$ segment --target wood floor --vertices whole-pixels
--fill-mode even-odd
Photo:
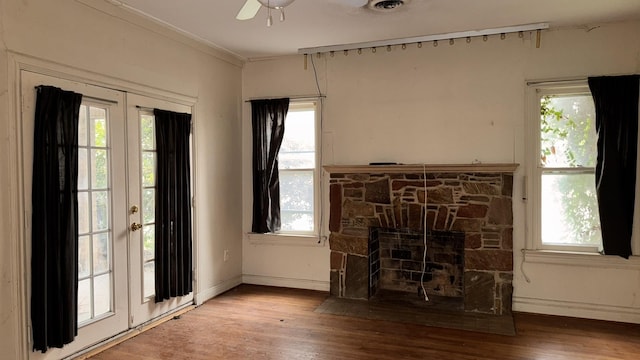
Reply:
[[[94,356],[91,360],[160,359],[357,359],[448,359],[452,360],[483,359],[499,360],[503,359],[570,360],[595,359],[640,359],[640,325],[618,323],[517,313],[515,317],[517,336],[509,336],[440,328],[318,313],[313,311],[328,297],[327,293],[313,291],[242,285],[173,320],[152,329]]]

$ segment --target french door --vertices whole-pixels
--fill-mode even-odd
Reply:
[[[80,109],[78,144],[78,217],[79,221],[78,256],[78,337],[62,349],[49,349],[45,354],[30,352],[31,359],[57,359],[65,357],[193,301],[192,294],[155,304],[154,265],[154,251],[155,141],[153,107],[182,112],[190,112],[190,107],[100,87],[52,77],[22,70],[20,78],[22,91],[22,114],[24,194],[23,201],[28,219],[31,213],[31,194],[35,98],[35,86],[49,85],[84,94]],[[26,236],[27,254],[31,254],[31,229],[27,226]]]
[[[134,327],[174,309],[193,302],[193,293],[185,296],[172,298],[159,303],[154,302],[155,290],[154,272],[155,266],[154,250],[155,230],[155,213],[156,157],[154,108],[184,113],[190,113],[191,109],[187,106],[133,94],[127,94],[127,129],[129,149],[129,199],[131,206],[129,210],[130,228],[136,230],[131,232],[129,252],[133,266],[130,276],[131,285],[131,309],[130,326]]]

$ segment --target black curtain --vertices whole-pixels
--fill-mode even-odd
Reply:
[[[280,207],[280,193],[278,167],[278,155],[285,131],[285,118],[288,112],[289,102],[288,98],[268,100],[251,100],[252,110],[253,155],[253,209],[252,232],[257,233],[265,233],[279,231],[281,226]]]
[[[633,223],[636,180],[637,144],[638,128],[638,109],[640,82],[640,75],[609,77],[592,77],[587,80],[594,100],[596,112],[596,128],[598,136],[597,146],[598,150],[596,169],[596,185],[604,252],[608,255],[617,255],[627,258],[631,255],[631,240]]]
[[[191,205],[190,160],[190,149],[191,115],[187,114],[154,109],[156,133],[157,169],[156,179],[155,240],[155,302],[161,302],[172,297],[187,295],[192,291],[192,238]]]
[[[78,121],[82,95],[50,86],[38,86],[36,90],[37,97],[35,115],[32,195],[31,316],[33,336],[33,350],[45,352],[51,347],[61,348],[66,344],[72,342],[77,334],[78,220],[77,182],[78,178]]]

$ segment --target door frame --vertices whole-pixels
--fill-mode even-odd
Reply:
[[[7,54],[8,61],[9,107],[10,126],[9,149],[9,167],[11,171],[10,188],[19,190],[8,195],[15,211],[11,211],[10,231],[15,241],[10,242],[10,246],[5,250],[13,254],[11,263],[6,265],[13,273],[17,284],[9,290],[15,294],[11,297],[17,300],[15,313],[16,339],[19,343],[16,358],[28,359],[32,353],[31,347],[31,335],[29,311],[30,301],[27,291],[29,287],[30,265],[26,246],[27,230],[31,218],[25,213],[24,192],[32,190],[24,188],[24,168],[32,164],[25,164],[21,151],[23,147],[22,120],[22,100],[20,76],[21,71],[25,70],[62,79],[115,90],[139,94],[192,107],[192,133],[196,134],[197,124],[197,97],[189,95],[135,83],[122,78],[113,77],[76,67],[53,62],[49,60],[27,55],[9,50]],[[198,239],[196,207],[193,207],[193,283],[194,304],[198,302]],[[197,182],[197,137],[192,135],[192,184],[193,190],[192,197],[196,198]],[[82,350],[77,355],[90,350],[101,344],[97,344],[89,348]],[[124,336],[135,330],[131,329],[118,336]]]

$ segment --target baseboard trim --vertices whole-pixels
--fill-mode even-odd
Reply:
[[[636,307],[626,307],[595,304],[567,301],[552,300],[522,297],[514,297],[513,302],[513,311],[553,315],[575,317],[582,318],[611,321],[640,324],[640,309]]]
[[[243,280],[243,276],[241,275],[236,276],[236,277],[229,279],[217,284],[212,287],[199,292],[200,293],[196,294],[194,300],[196,305],[200,305],[209,300],[229,290],[242,284]]]
[[[242,282],[247,284],[271,286],[292,288],[325,291],[329,291],[330,287],[328,281],[309,280],[305,279],[288,278],[246,274],[242,276]]]

